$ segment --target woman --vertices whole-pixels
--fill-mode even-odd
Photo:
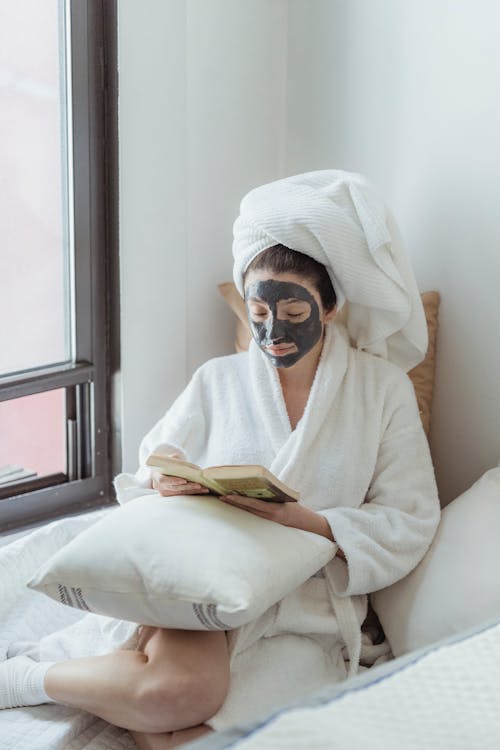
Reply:
[[[34,702],[54,701],[80,707],[132,732],[140,748],[171,748],[213,728],[217,729],[259,716],[329,682],[343,679],[387,652],[387,643],[376,648],[360,635],[367,610],[367,594],[402,578],[419,562],[433,538],[440,514],[431,460],[411,383],[404,373],[425,355],[425,322],[413,275],[401,252],[385,210],[367,182],[358,175],[331,170],[281,180],[251,192],[244,200],[234,230],[235,280],[244,297],[254,338],[248,353],[212,359],[197,370],[184,392],[144,439],[140,449],[141,467],[135,476],[120,475],[115,482],[120,503],[152,490],[166,496],[205,494],[204,487],[150,472],[143,462],[150,451],[159,449],[203,465],[230,463],[261,463],[301,493],[301,503],[277,504],[229,495],[223,501],[275,522],[321,534],[339,544],[337,556],[322,571],[250,624],[227,633],[179,631],[148,627],[130,630],[128,646],[106,655],[45,664],[11,665],[20,686],[16,700],[26,700],[26,683],[33,685]],[[347,299],[349,305],[343,323],[336,318]]]

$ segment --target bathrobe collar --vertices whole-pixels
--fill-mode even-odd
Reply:
[[[277,369],[272,365],[253,339],[249,348],[250,375],[254,399],[260,414],[263,428],[268,433],[275,455],[269,463],[269,467],[280,479],[300,489],[301,456],[308,456],[310,446],[320,430],[324,421],[331,413],[331,408],[334,402],[347,369],[349,352],[349,339],[344,324],[332,322],[326,325],[324,344],[305,410],[294,431],[292,431]]]

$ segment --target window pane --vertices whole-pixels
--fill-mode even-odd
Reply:
[[[0,0],[0,194],[0,318],[2,322],[0,336],[0,374],[8,373],[70,360],[69,267],[67,172],[65,55],[63,27],[64,7],[56,0]]]
[[[8,401],[0,402],[0,489],[2,484],[22,477],[19,472],[25,470],[38,477],[60,473],[66,474],[66,389],[57,389]],[[18,473],[13,473],[17,467]]]

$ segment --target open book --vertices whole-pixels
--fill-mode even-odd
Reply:
[[[216,495],[236,494],[276,502],[286,502],[299,500],[300,494],[283,483],[267,469],[260,465],[242,465],[214,466],[203,469],[199,466],[185,461],[153,452],[146,460],[146,464],[164,474],[183,478],[190,481],[198,483],[208,488]]]

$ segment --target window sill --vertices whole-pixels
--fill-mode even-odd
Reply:
[[[115,503],[106,503],[91,509],[91,511],[69,513],[61,516],[51,518],[25,525],[21,528],[16,528],[0,532],[0,548],[9,544],[23,537],[49,523],[71,517],[78,516],[91,518],[92,516],[102,512],[103,509],[115,507]]]

